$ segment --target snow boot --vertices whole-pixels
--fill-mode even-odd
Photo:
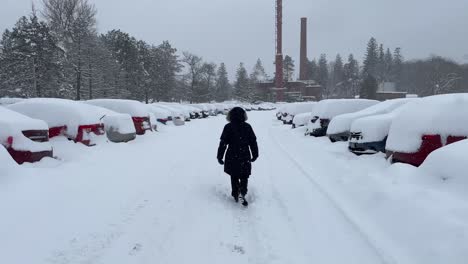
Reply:
[[[245,197],[245,195],[241,195],[240,198],[241,202],[242,200],[242,205],[246,207],[248,206],[248,202]]]

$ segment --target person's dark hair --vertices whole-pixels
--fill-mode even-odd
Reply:
[[[227,115],[226,119],[230,122],[244,122],[248,120],[247,114],[245,110],[243,108],[239,107],[235,107],[231,109]]]

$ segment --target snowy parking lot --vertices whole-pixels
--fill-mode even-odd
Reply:
[[[251,203],[247,209],[234,203],[230,195],[229,180],[216,160],[216,151],[222,129],[226,122],[223,116],[188,122],[184,127],[160,126],[159,132],[148,134],[128,143],[103,143],[91,148],[60,138],[50,139],[59,160],[47,158],[38,163],[23,165],[0,177],[0,263],[58,263],[126,264],[135,263],[264,263],[377,264],[411,264],[466,263],[468,255],[468,194],[460,187],[426,173],[424,169],[402,164],[389,165],[384,154],[357,156],[349,152],[347,142],[331,143],[329,138],[304,137],[306,127],[292,129],[275,118],[275,111],[249,112],[249,121],[257,135],[261,157],[254,163],[248,197]],[[466,179],[460,186],[467,186]]]

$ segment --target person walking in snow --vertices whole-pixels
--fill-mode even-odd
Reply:
[[[239,194],[244,206],[248,204],[245,198],[248,190],[248,180],[251,174],[252,163],[256,161],[259,155],[256,136],[250,124],[247,123],[247,114],[245,110],[239,107],[235,107],[229,111],[227,116],[228,124],[226,124],[222,133],[218,150],[217,157],[219,164],[224,165],[224,170],[231,178],[232,195],[237,203],[239,200]],[[223,161],[224,156],[225,156],[225,160]]]

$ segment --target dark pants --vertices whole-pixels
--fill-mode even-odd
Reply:
[[[236,197],[240,194],[239,193],[243,196],[244,196],[247,194],[248,188],[248,178],[241,178],[233,176],[231,176],[232,195],[232,196]]]

